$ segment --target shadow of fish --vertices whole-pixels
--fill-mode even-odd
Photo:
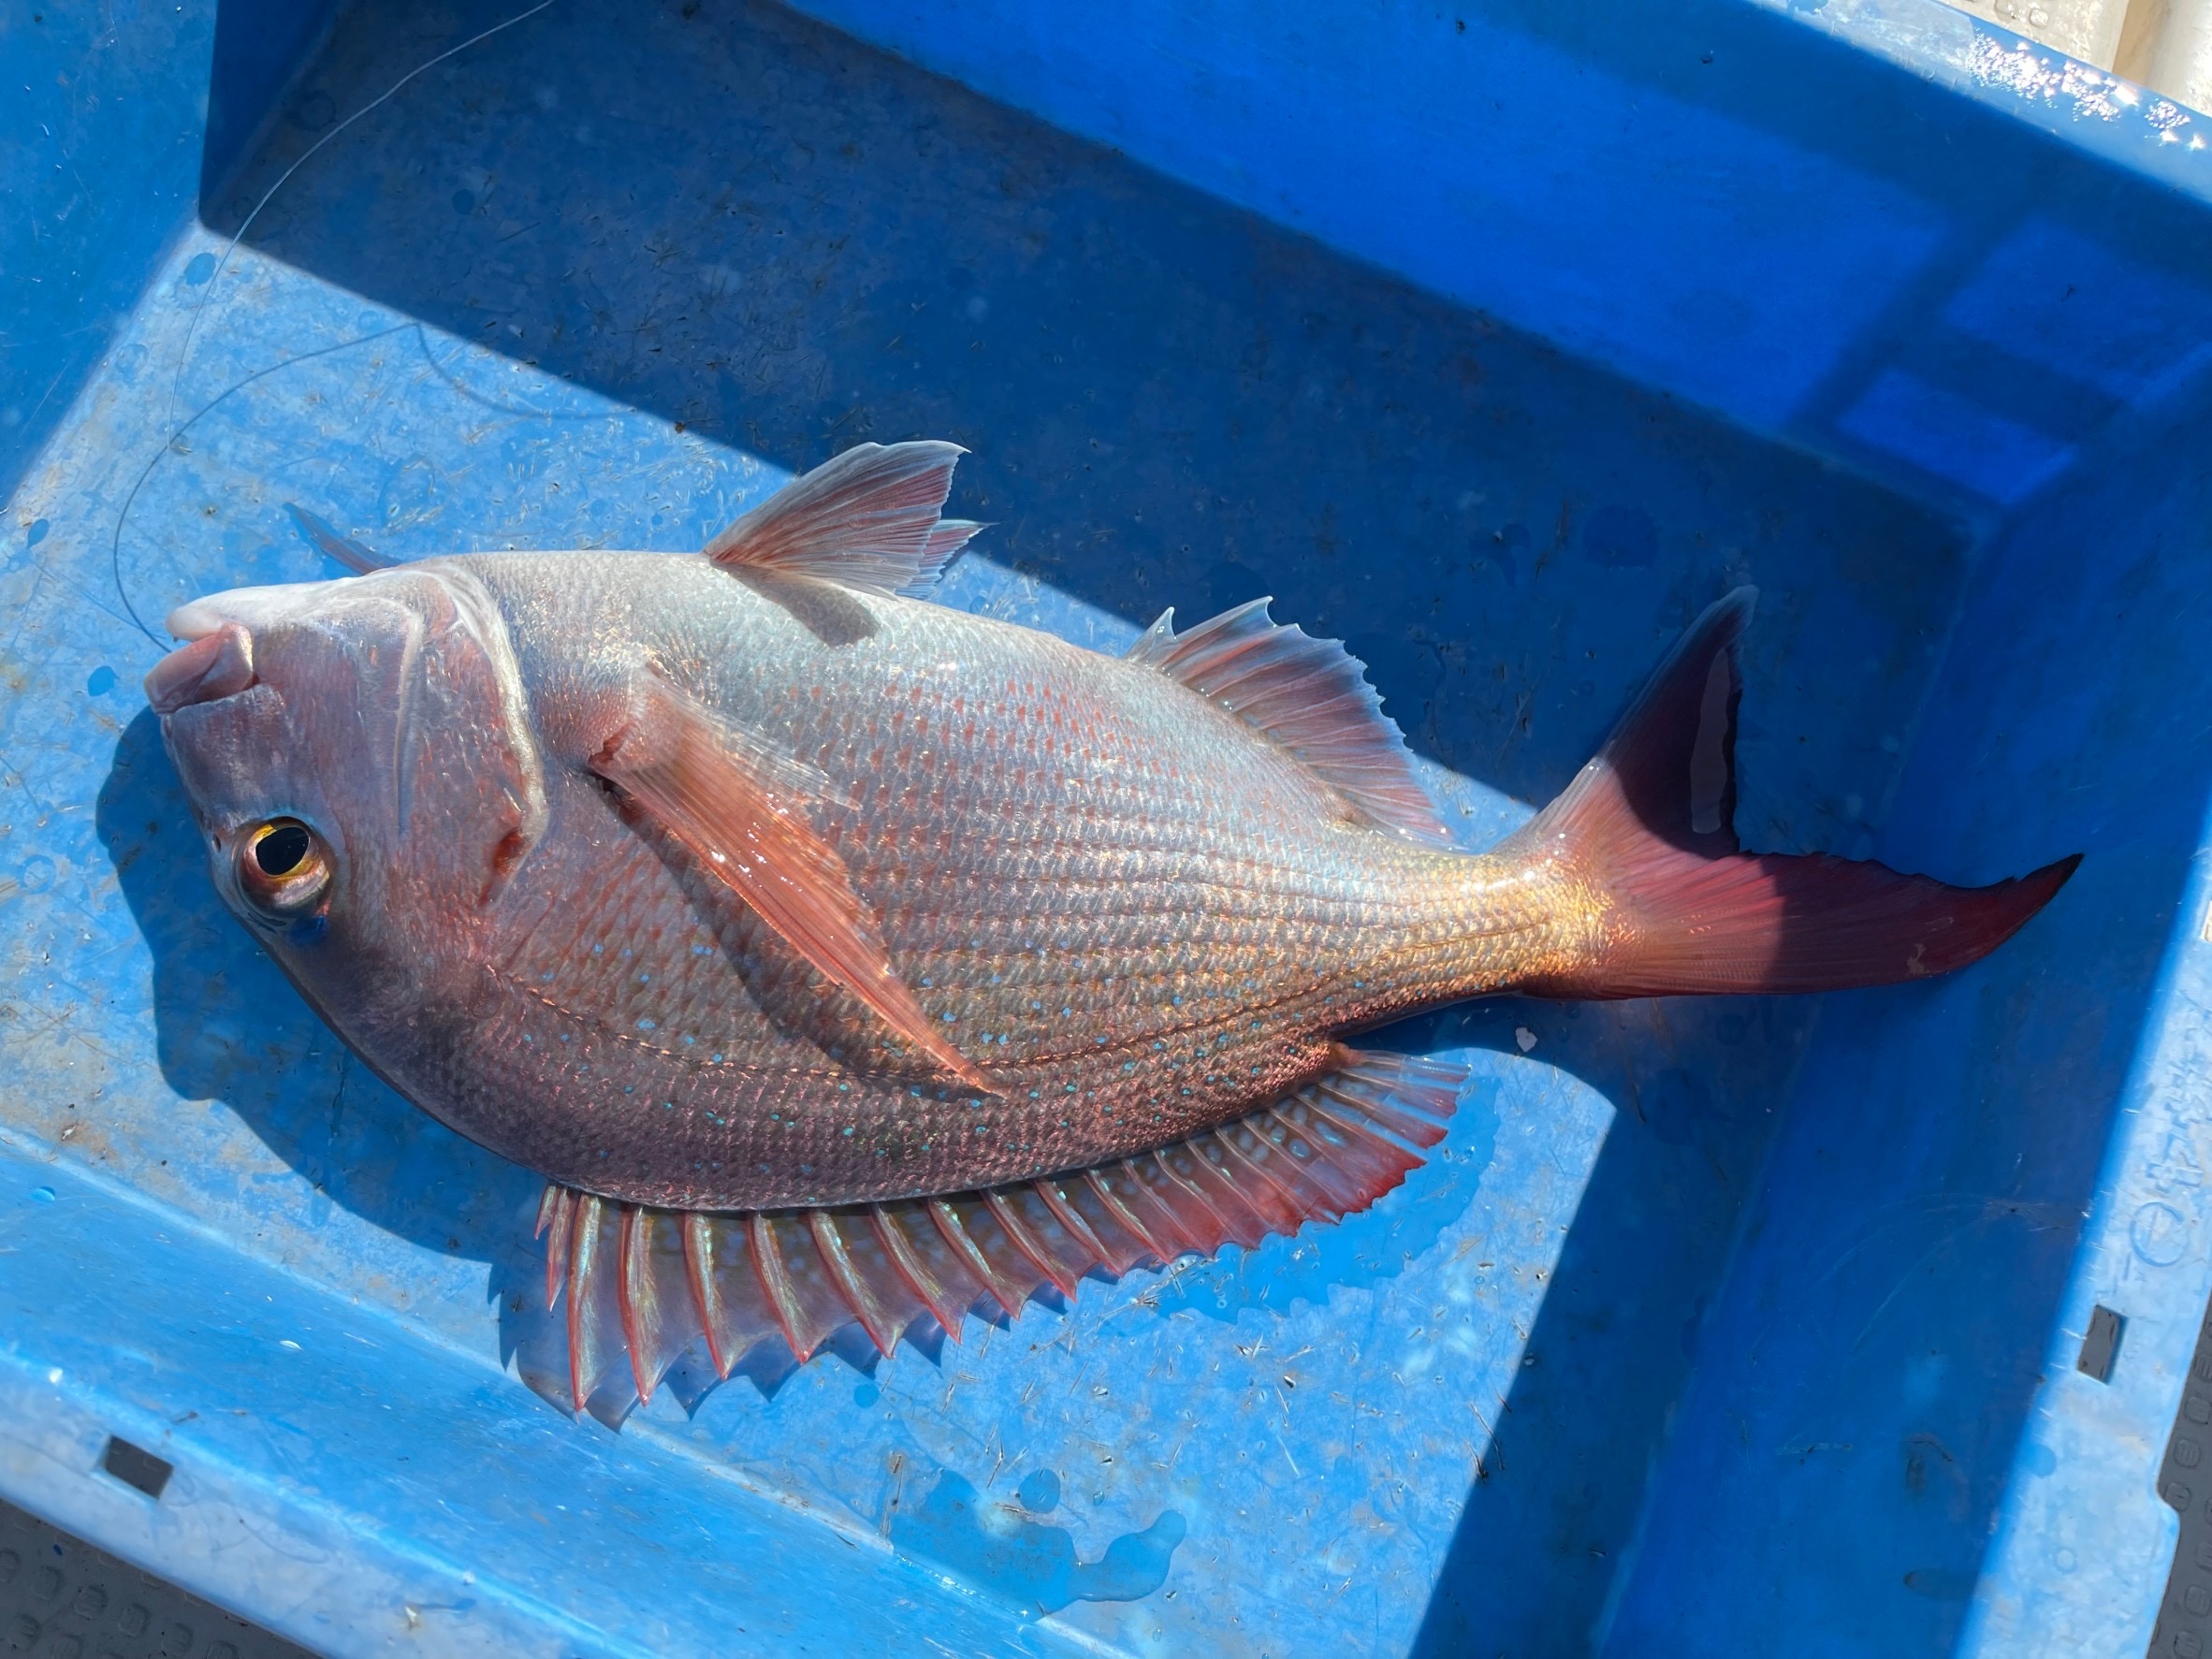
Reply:
[[[1754,596],[1739,589],[1703,615],[1599,754],[1545,812],[1487,854],[1456,851],[1356,660],[1248,604],[1179,633],[1169,612],[1120,660],[916,598],[978,527],[939,517],[959,449],[925,443],[851,448],[740,518],[699,557],[584,552],[473,554],[389,567],[304,514],[301,527],[361,575],[212,595],[170,616],[181,645],[146,680],[226,902],[361,1058],[438,1120],[546,1177],[546,1304],[565,1303],[565,1372],[531,1380],[571,1406],[644,1398],[700,1338],[721,1375],[765,1340],[805,1358],[856,1322],[879,1349],[984,1307],[1013,1317],[1032,1295],[1360,1211],[1399,1183],[1446,1130],[1462,1068],[1347,1046],[1347,1036],[1423,1009],[1494,991],[1564,997],[1816,991],[1943,973],[1993,950],[2050,899],[2075,862],[1975,891],[1829,857],[1744,854],[1734,835],[1737,643]]]

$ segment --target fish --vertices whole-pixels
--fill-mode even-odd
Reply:
[[[305,513],[300,528],[358,575],[210,594],[170,613],[176,646],[144,681],[225,903],[360,1060],[436,1121],[545,1179],[546,1299],[567,1355],[537,1386],[571,1411],[650,1399],[678,1357],[702,1350],[722,1377],[761,1343],[803,1361],[855,1325],[880,1351],[1130,1272],[1342,1218],[1395,1188],[1446,1134],[1466,1068],[1358,1045],[1361,1033],[1422,1011],[1495,993],[1553,998],[1807,993],[1911,981],[1960,969],[2000,946],[2054,897],[2079,856],[1976,889],[1831,856],[1745,852],[1734,828],[1739,643],[1756,595],[1739,588],[1706,609],[1570,787],[1515,833],[1480,853],[1456,844],[1358,660],[1251,603],[1180,630],[1170,609],[1119,658],[929,601],[928,589],[980,526],[942,516],[961,448],[914,442],[851,447],[747,512],[699,553],[484,552],[388,563]]]

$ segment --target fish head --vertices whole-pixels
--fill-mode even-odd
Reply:
[[[231,589],[180,606],[167,625],[183,642],[149,673],[144,686],[207,846],[219,895],[335,1024],[368,1002],[410,1001],[469,965],[483,919],[546,825],[545,788],[524,691],[505,621],[485,587],[466,570],[442,560],[327,582]]]

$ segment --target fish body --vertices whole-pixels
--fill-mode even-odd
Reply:
[[[692,557],[552,552],[437,559],[342,584],[353,606],[390,588],[411,605],[433,584],[503,639],[519,709],[499,728],[514,761],[458,768],[432,698],[390,699],[389,771],[420,775],[359,814],[341,811],[340,881],[374,862],[387,880],[373,925],[397,950],[322,936],[312,948],[349,971],[298,976],[321,1013],[405,1094],[457,1130],[555,1180],[613,1198],[676,1208],[751,1209],[936,1194],[1090,1165],[1208,1128],[1325,1071],[1336,1038],[1411,1011],[1504,985],[1559,958],[1579,918],[1559,892],[1506,859],[1468,857],[1362,819],[1320,778],[1259,729],[1148,667],[917,600],[824,589],[792,600]],[[950,1079],[743,907],[717,903],[681,852],[624,806],[589,764],[648,664],[750,740],[815,773],[816,826],[842,859],[924,1014],[989,1076],[990,1093]],[[457,825],[473,824],[488,901],[470,906],[466,882],[408,883],[415,846],[429,837],[448,856]],[[327,596],[282,591],[256,657],[280,666],[289,651],[334,658],[327,633],[273,619]],[[337,749],[327,792],[342,790],[367,755]],[[498,870],[509,827],[532,818],[521,851]],[[374,655],[374,675],[406,651],[404,643]],[[509,804],[542,793],[542,819]]]
[[[186,641],[148,680],[225,897],[352,1048],[426,1112],[551,1181],[552,1293],[570,1296],[572,1346],[589,1346],[594,1252],[620,1259],[605,1317],[633,1355],[670,1346],[643,1321],[658,1259],[689,1288],[684,1330],[717,1333],[715,1240],[750,1255],[749,1294],[802,1353],[846,1307],[876,1334],[924,1307],[956,1328],[967,1287],[1008,1303],[1032,1286],[1357,1209],[1409,1169],[1451,1107],[1446,1072],[1346,1048],[1347,1037],[1413,1011],[1498,990],[1576,996],[1811,989],[1909,978],[1972,961],[2028,920],[2072,866],[1973,893],[1859,864],[1741,854],[1733,836],[1734,638],[1750,612],[1743,594],[1709,612],[1605,751],[1532,826],[1485,854],[1453,847],[1354,660],[1248,605],[1178,634],[1169,614],[1121,660],[895,591],[926,580],[975,527],[939,518],[956,450],[917,444],[850,451],[735,526],[705,557],[585,552],[473,554],[195,602],[170,620]]]

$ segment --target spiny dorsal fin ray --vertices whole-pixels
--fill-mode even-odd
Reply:
[[[706,557],[720,563],[777,575],[814,577],[878,595],[918,592],[934,582],[951,559],[982,526],[939,517],[962,447],[938,440],[881,445],[865,442],[796,479],[769,500],[745,513],[706,546]]]
[[[1128,660],[1157,669],[1267,734],[1337,789],[1367,818],[1411,838],[1439,847],[1452,844],[1433,803],[1414,775],[1402,733],[1386,713],[1361,663],[1340,641],[1314,639],[1297,626],[1273,623],[1264,597],[1217,616],[1177,634],[1171,607],[1126,653]]]
[[[725,1377],[756,1344],[773,1342],[803,1362],[853,1324],[886,1356],[901,1336],[937,1327],[957,1341],[965,1316],[1015,1317],[1031,1297],[1070,1296],[1086,1274],[1113,1278],[1134,1267],[1296,1231],[1306,1222],[1361,1211],[1398,1185],[1443,1134],[1467,1070],[1460,1063],[1338,1048],[1336,1069],[1276,1103],[1170,1146],[1085,1171],[944,1198],[767,1214],[696,1215],[623,1204],[553,1186],[540,1204],[540,1230],[548,1236],[548,1305],[565,1296],[570,1356],[565,1376],[530,1379],[561,1404],[618,1424],[637,1401],[648,1399],[686,1348],[702,1342],[715,1371]]]

